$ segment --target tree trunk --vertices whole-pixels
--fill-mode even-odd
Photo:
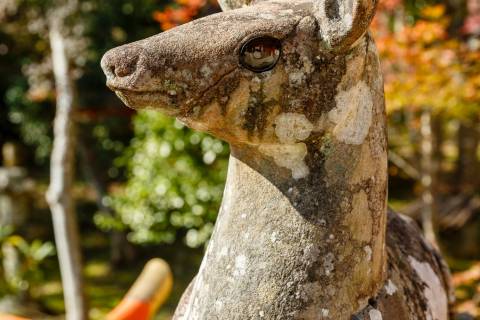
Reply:
[[[435,246],[437,246],[434,223],[434,208],[433,183],[433,174],[434,170],[433,155],[432,114],[430,108],[425,108],[421,115],[421,126],[420,130],[421,138],[421,144],[420,148],[421,158],[421,168],[422,166],[421,174],[422,196],[423,206],[421,215],[423,231],[426,238],[428,240]]]
[[[457,178],[460,191],[468,193],[473,192],[478,185],[478,174],[480,174],[479,163],[477,156],[477,152],[480,140],[480,133],[475,126],[476,122],[472,124],[461,123],[458,130],[458,145]]]
[[[54,140],[51,158],[51,179],[47,195],[47,199],[52,213],[52,218],[63,286],[67,320],[80,320],[87,319],[87,307],[83,288],[82,265],[78,231],[74,201],[72,195],[72,187],[74,179],[74,164],[75,130],[72,115],[74,104],[74,87],[70,77],[64,37],[61,33],[63,26],[63,18],[52,18],[49,34],[52,56],[53,68],[55,79],[57,98],[56,116],[54,122]]]

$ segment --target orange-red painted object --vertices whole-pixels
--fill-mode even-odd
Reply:
[[[29,319],[21,317],[14,316],[12,315],[0,314],[0,320],[29,320]]]
[[[152,318],[157,310],[167,299],[171,291],[173,283],[173,277],[170,269],[167,263],[161,259],[152,259],[145,265],[144,269],[120,303],[107,315],[106,320],[148,320]],[[32,320],[30,319],[4,314],[0,314],[0,320]]]
[[[143,270],[125,296],[116,308],[109,313],[106,318],[108,320],[148,320],[152,318],[157,310],[167,299],[172,289],[173,279],[171,271],[167,263],[161,259],[156,258],[150,260],[145,266]]]
[[[107,316],[107,320],[146,320],[150,318],[151,310],[151,303],[126,298],[121,301],[120,304],[115,307]]]

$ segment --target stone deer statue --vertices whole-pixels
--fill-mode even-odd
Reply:
[[[387,147],[383,84],[376,47],[367,30],[376,8],[376,0],[225,0],[221,5],[224,11],[189,23],[152,37],[110,50],[102,59],[102,67],[107,76],[107,85],[129,106],[136,109],[153,108],[177,118],[193,129],[207,132],[230,143],[231,155],[223,201],[213,234],[198,274],[185,293],[173,319],[331,319],[448,320],[450,295],[448,273],[441,258],[424,240],[413,222],[387,210]]]

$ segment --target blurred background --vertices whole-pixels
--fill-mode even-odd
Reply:
[[[171,295],[155,319],[169,319],[181,295],[198,268],[207,242],[212,231],[222,195],[229,150],[226,144],[207,135],[191,131],[178,122],[153,112],[135,112],[125,107],[107,88],[99,63],[103,53],[115,46],[150,36],[191,20],[220,10],[215,0],[86,0],[82,1],[0,0],[0,197],[0,308],[26,308],[53,316],[65,313],[61,278],[57,254],[63,259],[62,248],[55,247],[53,222],[50,208],[57,202],[72,205],[62,213],[69,221],[64,238],[73,244],[68,248],[71,261],[83,261],[83,282],[90,319],[101,319],[120,301],[149,258],[160,257],[169,262],[174,275],[174,287]],[[428,239],[440,247],[453,272],[457,311],[480,317],[480,0],[382,0],[371,28],[382,58],[389,124],[389,199],[391,207],[411,216],[419,223]],[[55,198],[56,189],[66,194],[66,198]],[[49,201],[44,200],[50,184]],[[62,108],[69,111],[56,113]]]

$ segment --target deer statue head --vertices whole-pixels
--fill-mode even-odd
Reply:
[[[366,41],[363,36],[373,15],[375,4],[369,1],[348,1],[338,3],[334,0],[313,2],[305,1],[265,1],[251,6],[214,15],[186,24],[153,37],[114,49],[105,55],[102,64],[108,78],[107,84],[131,108],[155,108],[180,119],[193,128],[211,133],[233,144],[283,144],[302,140],[302,132],[298,139],[287,132],[289,128],[283,128],[289,122],[303,127],[304,140],[312,132],[326,131],[330,118],[338,118],[342,115],[327,115],[335,107],[337,91],[348,92],[354,82],[365,81],[362,66],[365,62]],[[344,138],[359,141],[368,132],[367,121],[358,134],[343,132]],[[356,74],[350,74],[350,79],[337,88],[346,72],[348,59],[355,63]],[[367,83],[361,83],[353,90],[360,95],[367,94]]]
[[[102,59],[102,67],[107,76],[107,84],[128,106],[138,109],[155,109],[178,118],[191,128],[207,132],[228,142],[232,152],[224,197],[214,232],[198,274],[176,315],[177,319],[347,319],[364,309],[383,286],[387,269],[385,248],[387,167],[383,84],[376,49],[367,29],[376,8],[376,0],[222,0],[224,12],[199,19],[149,38],[109,50]]]

